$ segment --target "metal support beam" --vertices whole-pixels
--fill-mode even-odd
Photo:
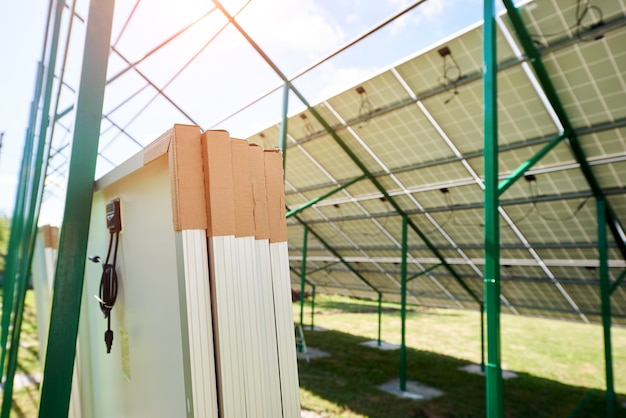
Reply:
[[[379,348],[381,345],[381,340],[382,320],[382,292],[378,292],[378,329],[377,344]]]
[[[334,265],[341,263],[341,261],[336,261],[331,263],[330,263],[320,267],[308,272],[307,274],[310,275],[317,272],[328,268]]]
[[[72,104],[62,111],[55,115],[54,122],[56,122],[61,119],[68,114],[73,110],[74,110],[74,105]]]
[[[484,0],[483,54],[484,124],[484,176],[485,180],[484,203],[484,225],[485,247],[484,286],[487,328],[487,343],[488,357],[486,366],[486,418],[503,418],[503,389],[501,363],[500,332],[500,238],[498,208],[499,204],[498,181],[498,142],[497,131],[498,127],[497,110],[497,72],[495,0]]]
[[[287,146],[288,124],[288,104],[290,87],[290,83],[286,80],[284,87],[283,93],[282,112],[282,116],[280,130],[280,140],[279,147],[283,154],[283,172],[286,173],[286,160]]]
[[[610,294],[612,294],[618,287],[621,283],[626,277],[626,270],[624,270],[615,282],[611,285],[610,290]]]
[[[406,279],[407,283],[415,279],[432,271],[438,267],[442,266],[442,264],[440,263],[425,270],[417,273]]]
[[[76,118],[69,171],[65,211],[60,235],[49,331],[39,412],[39,418],[63,417],[68,415],[81,300],[94,179],[109,51],[114,4],[114,0],[90,0],[80,85],[76,109]]]
[[[314,323],[315,305],[316,290],[316,286],[315,284],[311,284],[312,288],[312,292],[311,309],[311,320],[310,329],[313,330],[315,329]]]
[[[317,233],[303,220],[297,215],[294,215],[297,220],[304,226],[308,226],[308,231],[335,257],[343,264],[357,277],[363,282],[368,285],[371,289],[378,293],[379,291],[366,279],[353,267],[332,247]]]
[[[498,194],[501,195],[520,178],[533,166],[545,156],[550,151],[557,145],[563,141],[567,136],[564,132],[556,137],[542,148],[538,153],[522,164],[498,185]]]
[[[481,304],[480,311],[480,322],[481,344],[481,364],[480,364],[482,373],[485,373],[485,339],[484,320],[485,308],[484,304]]]
[[[605,201],[599,198],[596,203],[597,208],[599,267],[599,274],[601,297],[601,304],[602,320],[604,339],[605,363],[606,391],[606,418],[615,418],[615,409],[616,397],[614,389],[612,355],[611,330],[611,316],[610,285],[608,267],[608,249],[607,242]]]
[[[406,304],[407,282],[407,222],[407,218],[405,215],[402,219],[402,250],[401,273],[401,335],[400,358],[400,368],[399,373],[400,389],[401,393],[406,391],[406,341],[405,337],[406,331]]]
[[[287,219],[295,214],[299,213],[308,208],[323,200],[344,189],[365,178],[367,176],[364,175],[357,177],[318,197],[313,199],[297,208],[289,211],[286,215]]]
[[[308,236],[308,226],[304,225],[303,241],[302,258],[302,262],[300,279],[300,326],[303,327],[305,293],[306,267],[307,252]]]

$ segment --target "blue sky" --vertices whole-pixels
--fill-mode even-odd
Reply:
[[[232,28],[226,29],[180,77],[168,84],[169,79],[206,39],[209,33],[225,22],[217,11],[192,30],[178,44],[174,43],[141,64],[140,68],[160,87],[167,86],[166,92],[185,108],[203,128],[207,128],[279,83],[278,79]],[[252,0],[237,19],[287,76],[291,76],[411,3],[404,0]],[[429,0],[394,23],[296,81],[296,85],[312,104],[325,99],[481,19],[482,0]],[[4,57],[0,80],[0,131],[5,133],[0,158],[0,212],[11,216],[30,102],[33,94],[36,63],[40,59],[48,2],[41,0],[26,0],[18,2],[4,2],[0,11],[0,55]],[[195,0],[177,1],[151,0],[141,2],[116,46],[131,61],[140,57],[195,17],[209,9],[210,2]],[[241,117],[225,122],[223,127],[240,136],[248,135],[277,121],[280,116],[280,93],[267,100],[270,105],[255,113],[255,120],[241,124]],[[105,112],[115,108],[142,80],[130,73],[109,86],[105,100]],[[70,52],[67,82],[75,88],[78,84],[84,26],[76,21]],[[136,145],[124,143],[112,129],[101,138],[101,146],[110,142],[108,154],[123,160],[139,150]],[[138,118],[130,128],[145,143],[159,134],[162,126],[153,123],[158,110],[154,110],[150,117]],[[62,196],[46,201],[40,223],[59,223],[63,200]],[[135,0],[117,0],[113,39],[117,39],[123,24],[135,4]],[[152,94],[148,87],[135,100],[112,114],[120,125]],[[162,118],[166,125],[186,121],[176,119],[175,111],[170,121],[167,107],[158,99],[151,105],[155,109],[164,108]],[[109,66],[109,78],[124,66],[123,61],[111,54]],[[61,109],[75,100],[75,94],[64,88],[61,100]],[[228,0],[223,3],[234,14],[246,1]],[[189,99],[189,90],[194,88],[194,82],[199,94],[212,100]],[[99,162],[98,175],[112,169],[109,163]],[[78,12],[87,15],[87,1],[79,0]],[[290,112],[296,112],[301,105],[291,100]],[[58,176],[50,182],[63,183],[63,176]],[[71,117],[65,123],[72,126]]]

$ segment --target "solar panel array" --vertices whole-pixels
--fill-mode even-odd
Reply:
[[[313,106],[431,242],[478,298],[483,299],[483,173],[482,26],[477,25],[462,33],[379,73]],[[593,194],[565,140],[500,197],[502,312],[592,322],[601,322],[596,206]],[[572,1],[533,2],[522,8],[522,17],[541,52],[542,59],[607,199],[620,220],[626,211],[626,27],[624,3],[611,1],[595,2],[596,7],[578,25]],[[364,178],[289,220],[289,237],[293,287],[300,283],[304,223],[325,242],[308,233],[306,280],[319,291],[374,298],[382,291],[384,299],[400,300],[401,216],[370,180]],[[506,14],[498,19],[498,56],[499,166],[502,179],[530,158],[563,130],[527,61]],[[364,173],[309,112],[305,111],[289,118],[286,158],[286,202],[291,211]],[[479,305],[445,268],[436,266],[442,262],[416,233],[408,231],[408,277],[417,276],[408,283],[408,302],[422,305],[477,309]],[[613,282],[625,271],[626,262],[609,233],[609,275]],[[623,281],[611,298],[614,323],[626,325],[626,290]],[[258,142],[276,141],[280,126],[273,125],[248,139]],[[446,46],[450,55],[439,53]]]

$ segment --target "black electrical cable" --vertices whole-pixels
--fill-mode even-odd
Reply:
[[[111,311],[115,304],[118,290],[118,280],[116,272],[117,253],[119,242],[119,231],[115,232],[110,232],[110,238],[105,262],[103,264],[100,257],[96,256],[89,257],[91,261],[102,263],[103,270],[100,283],[98,301],[101,309],[107,322],[107,329],[105,332],[104,339],[108,354],[111,350],[113,341],[113,332],[111,329]],[[113,249],[113,259],[112,264],[109,263]],[[115,247],[112,246],[115,239]]]

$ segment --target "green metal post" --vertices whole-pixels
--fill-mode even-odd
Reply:
[[[36,78],[34,98],[32,102],[29,117],[29,123],[26,134],[14,209],[11,225],[11,231],[9,239],[8,252],[3,279],[2,329],[0,339],[1,348],[0,363],[0,370],[4,371],[11,315],[13,311],[13,306],[15,290],[15,281],[19,268],[19,264],[23,239],[25,214],[25,207],[28,195],[27,191],[30,179],[34,141],[34,128],[37,116],[37,110],[42,88],[44,68],[43,64],[39,61]]]
[[[321,201],[342,190],[365,178],[367,176],[363,175],[353,179],[346,183],[318,197],[313,199],[297,208],[287,212],[286,217],[288,218],[308,208]]]
[[[604,335],[605,366],[606,386],[606,418],[614,418],[616,397],[614,389],[612,356],[611,327],[610,285],[608,267],[608,249],[606,228],[605,203],[604,199],[597,199],[598,242],[599,260],[599,273],[601,297],[601,310]]]
[[[39,412],[39,418],[63,417],[68,415],[81,300],[94,179],[109,51],[114,4],[114,0],[90,0],[81,77],[76,109],[76,118],[69,171],[65,211],[60,235],[49,331]]]
[[[498,194],[501,195],[520,178],[533,166],[545,156],[550,151],[557,145],[563,141],[568,136],[565,132],[556,137],[543,147],[538,153],[522,164],[506,179],[501,182],[498,187]]]
[[[9,418],[12,404],[13,386],[13,382],[18,363],[17,360],[19,348],[20,333],[23,316],[25,298],[28,282],[28,276],[22,273],[18,274],[17,287],[17,291],[15,297],[16,302],[13,316],[10,348],[8,352],[7,371],[3,389],[3,398],[0,416],[3,418]],[[27,257],[23,256],[21,261]],[[25,261],[20,264],[25,264]]]
[[[485,308],[484,304],[481,304],[480,309],[480,322],[481,344],[481,364],[480,364],[482,373],[485,373],[485,341],[484,318]]]
[[[15,295],[17,303],[13,310],[13,323],[10,350],[8,354],[7,370],[3,395],[3,404],[0,414],[2,418],[9,418],[13,391],[13,381],[16,371],[25,296],[28,285],[37,231],[37,222],[43,191],[42,167],[46,141],[46,134],[49,123],[49,115],[60,30],[63,11],[65,3],[57,0],[48,62],[39,131],[34,159],[31,171],[31,176],[28,186],[24,217],[19,265],[17,272],[14,276],[17,280],[17,291]]]
[[[483,48],[484,128],[484,176],[485,180],[484,203],[485,266],[484,286],[487,328],[487,342],[488,357],[486,367],[486,418],[503,418],[503,390],[501,364],[500,329],[500,244],[498,207],[499,203],[498,184],[497,87],[496,27],[495,14],[495,0],[484,0],[484,25],[483,29],[484,43]]]
[[[290,87],[290,82],[286,81],[284,86],[283,97],[282,118],[280,132],[280,142],[279,146],[283,154],[283,171],[286,172],[286,159],[287,145],[288,123],[288,103]]]
[[[382,292],[379,292],[378,295],[378,333],[377,344],[379,348],[381,345],[381,339],[382,319]]]
[[[316,287],[315,285],[312,285],[312,291],[311,310],[311,322],[310,329],[313,330],[315,329],[314,322],[315,307]]]
[[[308,238],[308,226],[304,225],[303,241],[302,256],[301,277],[300,286],[300,326],[303,327],[304,310],[305,294],[306,267],[307,250]]]
[[[0,364],[0,375],[4,375],[4,367],[7,350],[7,344],[14,302],[15,286],[15,282],[16,274],[19,268],[19,257],[22,240],[23,218],[23,209],[28,181],[28,167],[31,160],[32,146],[32,138],[27,132],[27,137],[25,141],[20,173],[20,182],[18,183],[16,200],[12,220],[9,240],[8,251],[3,279],[2,316],[2,329],[1,340],[2,348]]]
[[[626,277],[626,270],[624,270],[617,279],[611,286],[610,290],[610,294],[611,294],[617,289],[620,284]]]
[[[400,391],[406,391],[406,341],[405,337],[406,331],[406,304],[407,282],[407,218],[405,215],[402,219],[402,245],[401,272],[401,336],[400,359]]]

